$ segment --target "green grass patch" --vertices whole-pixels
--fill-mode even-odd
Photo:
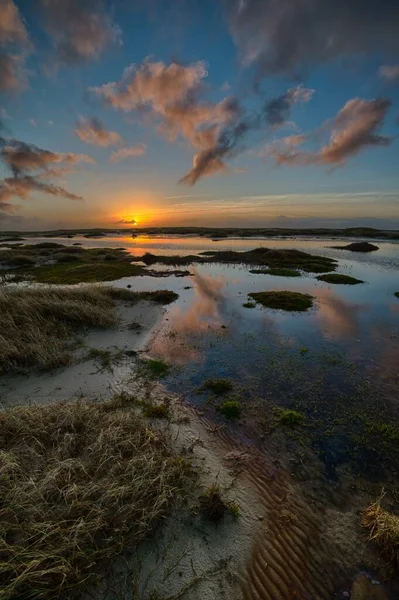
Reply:
[[[11,247],[6,251],[0,253],[0,266],[5,270],[14,270],[30,279],[47,284],[75,284],[86,282],[113,281],[123,277],[139,275],[144,272],[144,268],[132,263],[132,257],[122,248],[102,248],[86,249],[79,247],[67,246],[54,242],[44,242],[38,244],[24,245],[17,248]]]
[[[293,312],[304,312],[313,306],[313,297],[310,295],[297,292],[283,291],[273,291],[269,292],[255,292],[248,294],[255,302],[260,304],[267,308],[283,310]]]
[[[221,404],[217,407],[217,411],[228,419],[232,420],[236,420],[240,418],[242,411],[242,406],[240,402],[236,400],[226,400]]]
[[[288,427],[293,428],[304,424],[305,420],[304,415],[294,410],[284,409],[279,409],[278,414],[279,424]]]
[[[168,364],[161,360],[152,359],[148,359],[142,361],[146,374],[151,378],[160,378],[165,377],[168,373],[170,368]]]
[[[77,402],[13,408],[0,412],[0,470],[1,474],[0,501],[1,522],[0,535],[1,550],[0,585],[2,600],[16,600],[68,598],[84,597],[85,586],[97,580],[105,564],[127,551],[133,552],[140,542],[150,535],[158,521],[164,518],[170,505],[183,491],[186,482],[187,468],[184,460],[174,453],[161,433],[150,428],[145,420],[133,410],[118,409],[119,404]]]
[[[298,270],[286,268],[272,268],[268,269],[264,269],[252,270],[250,272],[254,274],[265,274],[273,276],[292,277],[301,277],[301,273]]]
[[[399,442],[399,426],[386,423],[378,424],[374,423],[369,427],[373,432],[377,432],[382,435],[385,441],[392,442]]]
[[[332,274],[327,274],[316,277],[317,280],[333,284],[339,284],[354,285],[364,283],[364,281],[355,278],[347,275],[342,274],[330,273]]]
[[[228,379],[208,379],[202,384],[202,389],[208,390],[212,392],[217,395],[221,395],[230,391],[233,389],[233,382]]]
[[[242,304],[242,306],[245,308],[251,309],[256,308],[256,304],[253,302],[247,302]]]
[[[395,297],[399,298],[399,291],[394,293]]]
[[[137,265],[133,265],[127,262],[94,262],[92,263],[81,263],[77,264],[65,263],[41,266],[31,270],[30,273],[37,282],[51,284],[76,284],[86,282],[90,283],[93,282],[114,281],[125,277],[134,276],[142,273],[143,269]]]

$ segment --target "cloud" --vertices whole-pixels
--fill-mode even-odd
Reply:
[[[121,81],[109,83],[97,88],[89,88],[113,107],[128,112],[143,107],[150,107],[156,112],[161,114],[165,113],[165,107],[177,105],[185,101],[189,92],[194,90],[207,74],[204,63],[200,61],[187,67],[173,62],[168,66],[161,62],[152,62],[148,60],[139,66],[132,65],[125,69]]]
[[[26,87],[27,83],[27,78],[24,66],[24,56],[10,53],[4,51],[0,51],[0,92],[11,91],[19,91]]]
[[[393,53],[399,51],[399,38],[397,28],[399,20],[399,3],[395,0],[370,1],[359,4],[358,0],[270,0],[244,0],[238,3],[230,0],[222,0],[226,10],[233,38],[245,63],[255,63],[259,75],[275,73],[295,75],[307,68],[348,56],[358,57],[375,51]]]
[[[108,13],[102,0],[41,0],[42,9],[44,17],[44,26],[52,40],[55,52],[54,60],[56,64],[72,65],[98,58],[107,47],[120,41],[121,32]]]
[[[126,112],[135,111],[146,114],[153,121],[159,132],[171,142],[181,137],[188,141],[197,152],[194,158],[194,166],[198,165],[196,172],[203,174],[225,169],[220,157],[206,160],[206,168],[202,168],[203,157],[213,153],[223,130],[238,118],[241,110],[235,98],[226,98],[216,104],[202,100],[203,80],[207,74],[204,63],[200,61],[187,66],[174,63],[167,65],[161,62],[152,62],[148,60],[139,66],[133,65],[124,71],[121,81],[109,83],[97,88],[91,88],[91,92],[113,107]],[[194,175],[192,179],[199,179]]]
[[[12,0],[2,0],[0,3],[0,92],[9,91],[18,91],[27,86],[27,76],[25,68],[25,62],[26,54],[30,51],[31,46],[26,29],[20,14],[19,10]]]
[[[239,105],[237,101],[230,100],[231,110],[229,119],[218,128],[211,143],[194,156],[192,168],[179,182],[194,186],[200,178],[219,172],[227,172],[225,161],[234,157],[243,149],[243,141],[250,132],[258,130],[267,125],[275,128],[283,125],[288,117],[292,106],[299,102],[308,102],[315,91],[301,86],[289,89],[282,95],[265,103],[263,107],[257,112],[247,114]]]
[[[112,152],[110,158],[110,163],[115,163],[126,158],[144,155],[146,151],[146,146],[143,144],[139,144],[132,147],[126,147]]]
[[[332,120],[324,124],[324,128],[330,131],[329,141],[315,152],[298,150],[297,147],[313,136],[290,136],[270,145],[265,152],[279,165],[283,164],[298,165],[325,164],[340,166],[346,163],[347,159],[358,154],[367,147],[374,146],[388,146],[393,138],[378,134],[391,104],[390,100],[381,98],[373,100],[364,100],[357,97],[348,101]]]
[[[38,124],[36,120],[33,118],[31,118],[30,117],[29,122],[33,127],[37,128]]]
[[[129,220],[123,219],[118,221],[117,220],[116,224],[125,224],[136,225],[137,223],[138,222],[134,219]]]
[[[69,173],[75,165],[82,162],[91,163],[95,162],[90,156],[71,153],[59,153],[42,149],[30,144],[18,140],[0,137],[0,160],[8,170],[12,172],[12,177],[7,177],[0,181],[0,201],[3,205],[3,213],[6,206],[11,206],[8,201],[15,197],[23,199],[28,199],[32,193],[39,192],[49,195],[62,197],[72,200],[82,200],[82,197],[70,192],[64,188],[53,183],[51,179]]]
[[[13,139],[3,140],[3,145],[0,151],[0,158],[5,165],[12,171],[15,176],[28,172],[39,170],[45,171],[56,164],[62,164],[62,168],[66,169],[64,173],[78,163],[82,162],[94,164],[94,159],[87,155],[71,153],[59,153],[39,148],[37,146]]]
[[[268,124],[274,127],[280,127],[286,122],[289,117],[291,108],[293,105],[300,102],[305,103],[310,101],[315,90],[306,88],[301,85],[297,86],[297,87],[288,89],[284,94],[267,102],[265,106],[266,120]]]
[[[29,198],[32,193],[37,192],[42,192],[49,195],[62,197],[73,200],[83,200],[82,196],[71,193],[59,186],[41,181],[37,176],[33,176],[25,175],[26,176],[8,178],[4,179],[0,186],[0,198],[9,199],[15,196],[25,200]]]
[[[118,133],[106,130],[101,120],[95,117],[90,117],[86,119],[82,117],[80,117],[77,122],[75,133],[81,140],[87,143],[102,147],[107,147],[113,145],[120,144],[123,142],[122,138]]]
[[[384,65],[380,67],[378,72],[380,77],[388,82],[392,83],[398,81],[399,81],[399,65]]]
[[[13,0],[2,0],[0,7],[0,45],[4,46],[10,44],[26,45],[29,43],[27,31],[21,17],[19,10],[14,3]]]

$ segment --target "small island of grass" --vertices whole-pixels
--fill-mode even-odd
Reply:
[[[250,293],[249,295],[255,302],[260,304],[267,308],[283,310],[293,312],[304,312],[313,306],[313,297],[310,295],[297,292],[283,291],[272,291],[270,292],[258,292]]]
[[[269,268],[271,269],[266,269],[250,270],[250,273],[257,274],[265,274],[273,276],[292,277],[300,277],[301,273],[296,269],[282,268]]]
[[[398,292],[395,292],[394,296],[395,294],[395,297],[399,298],[399,290]]]
[[[363,281],[347,275],[341,274],[331,273],[333,274],[327,274],[316,277],[317,280],[333,284],[338,284],[355,285],[360,284],[365,282]]]
[[[333,246],[333,248],[338,249],[348,250],[354,252],[370,252],[379,250],[379,247],[375,245],[368,242],[354,242],[344,246]]]

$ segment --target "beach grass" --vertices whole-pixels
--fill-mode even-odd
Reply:
[[[157,303],[168,303],[177,297],[175,293],[164,290],[153,292],[133,292],[126,289],[103,286],[88,285],[76,288],[35,287],[5,287],[0,290],[0,373],[23,371],[33,367],[43,370],[48,370],[68,364],[71,358],[71,354],[77,343],[77,336],[89,328],[111,328],[117,323],[117,316],[115,312],[115,302],[120,301],[135,303],[141,300],[148,300]]]
[[[0,413],[0,505],[1,525],[0,600],[80,598],[83,584],[93,582],[103,563],[113,559],[123,552],[133,550],[152,530],[159,519],[165,515],[169,505],[182,491],[185,472],[184,463],[171,451],[162,435],[149,427],[147,422],[134,411],[112,402],[103,404],[82,402],[13,408]]]

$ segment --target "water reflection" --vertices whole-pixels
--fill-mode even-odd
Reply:
[[[169,321],[167,331],[162,335],[157,337],[152,348],[152,354],[178,364],[201,360],[201,354],[197,347],[201,337],[217,330],[220,334],[223,323],[221,312],[226,300],[222,291],[226,283],[222,275],[216,278],[199,273],[196,269],[192,269],[193,274],[191,279],[193,284],[195,297],[189,308],[185,310],[176,304],[170,311],[168,317]]]
[[[318,299],[319,303],[317,314],[317,318],[320,327],[326,339],[337,340],[343,340],[347,338],[354,338],[358,336],[360,331],[360,313],[368,309],[368,305],[353,303],[341,297],[331,289],[314,289],[312,293]]]

